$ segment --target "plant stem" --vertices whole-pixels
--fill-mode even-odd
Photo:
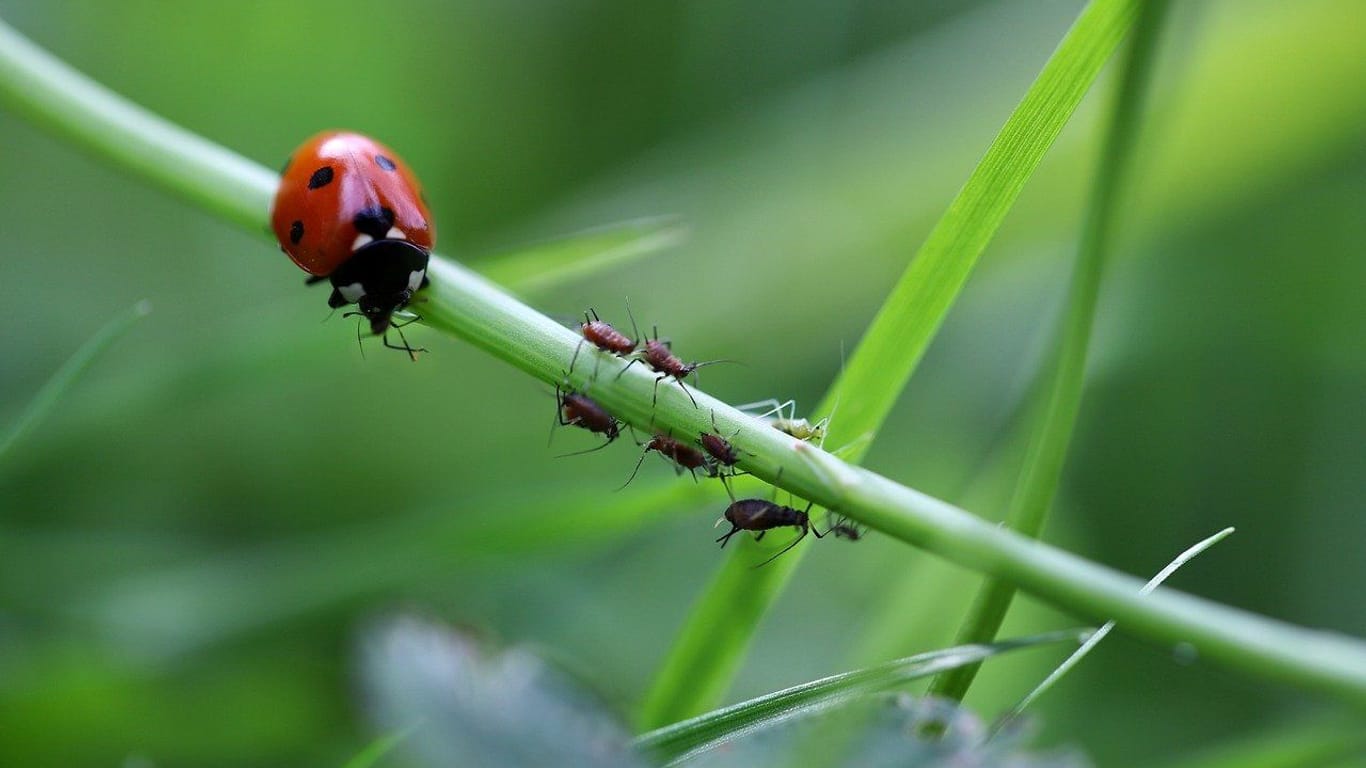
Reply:
[[[1251,673],[1331,694],[1366,707],[1366,643],[1347,637],[1300,628],[1166,589],[1141,596],[1142,581],[999,528],[951,505],[840,461],[810,445],[793,439],[695,389],[697,408],[672,381],[658,386],[658,408],[651,404],[656,377],[638,365],[619,377],[622,361],[602,355],[602,376],[589,382],[593,351],[585,349],[574,376],[563,377],[580,337],[521,303],[470,270],[434,255],[431,267],[432,284],[421,310],[430,325],[466,340],[546,382],[570,378],[570,385],[586,391],[617,416],[644,429],[651,425],[685,435],[710,430],[713,411],[719,429],[748,455],[741,466],[768,482],[781,477],[780,487],[952,561],[1008,581],[1070,612],[1093,621],[1115,620],[1122,629],[1166,645],[1187,644],[1202,656]],[[265,201],[275,176],[269,171],[146,113],[66,67],[0,24],[0,100],[81,146],[171,190],[216,215],[260,233],[265,227]]]

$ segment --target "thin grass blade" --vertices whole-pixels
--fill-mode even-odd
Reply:
[[[1167,0],[1154,0],[1143,5],[1125,60],[1090,204],[1067,295],[1063,318],[1055,335],[1055,354],[1040,382],[1029,442],[1015,491],[1007,511],[1006,525],[1026,537],[1039,537],[1059,484],[1081,402],[1088,350],[1104,265],[1113,245],[1114,223],[1119,215],[1119,197],[1124,188],[1142,121],[1145,97],[1162,24],[1168,5]],[[991,578],[982,585],[956,638],[959,643],[988,642],[996,636],[1017,590],[1013,584]],[[974,679],[978,666],[972,664],[941,675],[931,686],[930,693],[960,701]]]
[[[788,719],[839,707],[860,695],[886,690],[936,672],[970,663],[977,663],[1009,651],[1064,642],[1077,642],[1087,634],[1085,630],[1066,630],[979,646],[961,646],[924,653],[871,667],[835,675],[765,695],[649,732],[636,738],[636,746],[664,760],[676,760],[723,745],[728,741],[780,723]]]
[[[828,445],[837,448],[851,443],[846,459],[857,464],[872,442],[868,437],[876,434],[934,336],[976,262],[1042,158],[1127,31],[1140,3],[1135,0],[1093,0],[1082,12],[964,186],[912,260],[816,414],[829,414],[839,402],[839,416],[828,425]],[[744,542],[727,560],[697,603],[643,703],[640,723],[649,728],[688,717],[715,705],[723,696],[747,652],[759,622],[800,563],[803,546],[758,572],[749,567],[755,547]]]
[[[150,313],[152,305],[144,300],[119,314],[109,321],[77,350],[53,375],[40,389],[13,425],[0,436],[0,459],[41,422],[52,410],[65,392],[72,386],[83,371],[104,351],[127,332],[136,322]]]

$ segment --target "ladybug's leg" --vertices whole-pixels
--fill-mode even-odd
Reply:
[[[324,281],[328,279],[328,276],[316,275],[312,275],[305,279],[305,285],[313,285]]]
[[[342,307],[349,303],[342,295],[339,289],[334,288],[328,299],[329,306],[334,309]]]

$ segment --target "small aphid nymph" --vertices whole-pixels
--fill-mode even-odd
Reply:
[[[642,445],[643,450],[633,471],[627,481],[620,488],[624,488],[632,482],[649,452],[654,451],[672,462],[679,473],[686,470],[692,474],[693,478],[697,480],[697,470],[701,469],[707,476],[714,476],[716,472],[715,463],[699,450],[666,434],[656,434],[648,441]]]
[[[633,316],[631,316],[634,338],[628,337],[610,324],[601,320],[595,310],[591,308],[584,313],[584,321],[580,325],[580,332],[583,338],[576,347],[569,369],[571,373],[584,343],[589,343],[600,350],[623,358],[637,349],[639,335]],[[628,306],[628,316],[632,315]]]

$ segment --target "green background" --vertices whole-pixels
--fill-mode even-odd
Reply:
[[[0,111],[0,423],[10,422],[57,365],[113,315],[144,297],[156,308],[67,395],[55,416],[0,465],[0,765],[340,765],[373,737],[355,672],[357,636],[369,623],[408,609],[482,631],[496,644],[530,643],[571,669],[629,718],[687,610],[715,567],[715,500],[605,523],[599,514],[636,459],[627,442],[587,457],[552,458],[593,442],[564,431],[545,449],[553,400],[539,385],[469,348],[418,328],[411,337],[433,350],[416,365],[371,343],[362,359],[350,320],[327,318],[325,296],[274,248],[113,171]],[[394,146],[424,179],[439,227],[439,249],[473,264],[520,244],[640,215],[681,214],[691,229],[681,248],[526,297],[566,323],[588,305],[623,325],[625,301],[691,359],[736,358],[701,374],[705,389],[734,403],[774,396],[814,404],[894,280],[1081,7],[1081,2],[552,2],[213,2],[0,0],[0,18],[111,88],[202,135],[274,167],[308,134],[330,126],[363,130]],[[1366,429],[1366,45],[1356,1],[1180,3],[1170,22],[1118,252],[1103,289],[1086,402],[1048,539],[1140,576],[1225,524],[1240,531],[1175,577],[1176,587],[1290,621],[1364,636]],[[1103,100],[1099,91],[1079,110],[1007,221],[866,462],[874,470],[992,517],[1004,508],[1018,449],[1014,426],[1062,288],[1091,177]],[[949,643],[976,579],[875,536],[855,546],[821,543],[764,626],[732,700],[856,666]],[[1043,744],[1078,744],[1103,765],[1138,765],[1321,715],[1321,703],[1115,635],[1039,705]],[[968,700],[987,716],[1016,700],[1059,659],[1045,651],[990,662]],[[1023,598],[1006,635],[1072,623]],[[632,489],[643,496],[678,480],[652,457]]]

